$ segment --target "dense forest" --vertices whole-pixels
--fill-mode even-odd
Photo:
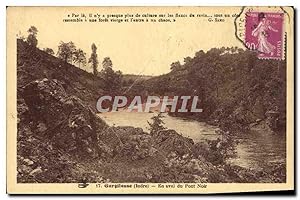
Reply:
[[[269,126],[272,130],[277,131],[285,128],[286,100],[286,65],[285,60],[281,61],[277,60],[264,60],[258,59],[255,52],[234,47],[228,48],[223,47],[221,48],[213,48],[206,52],[201,51],[197,52],[193,58],[189,57],[184,58],[184,63],[180,64],[178,61],[171,64],[171,70],[169,73],[146,80],[135,86],[136,91],[132,92],[138,94],[145,93],[153,95],[179,95],[189,95],[198,96],[201,100],[202,113],[169,113],[178,116],[190,117],[202,121],[206,121],[220,126],[224,129],[239,129],[248,128],[251,124],[260,122],[266,120]]]

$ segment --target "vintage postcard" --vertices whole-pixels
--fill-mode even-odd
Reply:
[[[273,191],[294,191],[294,9],[290,7],[254,7],[7,7],[7,193],[12,194],[189,194]]]

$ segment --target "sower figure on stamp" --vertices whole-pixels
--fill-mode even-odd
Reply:
[[[266,19],[265,14],[263,13],[259,13],[258,16],[258,26],[252,31],[252,35],[258,39],[258,45],[257,49],[260,53],[265,54],[269,54],[272,56],[274,55],[275,47],[275,46],[268,41],[268,35],[269,37],[268,30],[270,30],[276,32],[278,32],[279,31],[270,26],[271,21]]]

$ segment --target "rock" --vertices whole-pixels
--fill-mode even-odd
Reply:
[[[131,160],[137,160],[144,159],[148,157],[152,157],[156,155],[157,149],[153,146],[153,142],[152,138],[149,134],[144,132],[141,128],[136,128],[124,126],[122,127],[111,127],[105,130],[101,133],[99,137],[103,143],[105,143],[107,147],[113,151],[113,155],[117,155],[119,157],[127,158]]]
[[[33,165],[35,163],[29,159],[24,159],[23,162],[24,162],[28,165]]]
[[[278,111],[270,110],[266,112],[267,120],[266,118],[266,123],[273,131],[277,131],[279,128],[279,117],[280,113]]]
[[[149,152],[149,156],[151,157],[155,155],[158,151],[156,148],[150,147]]]
[[[37,124],[34,130],[35,134],[52,140],[53,145],[65,151],[79,155],[96,155],[98,150],[97,148],[98,134],[107,124],[97,116],[89,106],[85,104],[82,100],[74,96],[68,96],[63,86],[63,83],[57,80],[50,80],[44,77],[44,79],[31,82],[23,87],[23,97],[28,108],[28,112],[30,112],[32,117],[32,121]]]
[[[262,119],[256,119],[255,121],[258,123],[262,121]]]
[[[253,113],[257,118],[261,118],[261,119],[265,117],[265,108],[263,104],[263,102],[264,102],[262,97],[257,97],[255,100],[255,104],[253,106],[252,111],[253,109]]]
[[[39,167],[31,171],[29,175],[32,176],[34,176],[43,172],[41,168],[42,167]]]
[[[17,107],[18,116],[23,116],[27,111],[28,113],[28,109],[29,109],[25,102],[23,98],[18,98],[17,101],[18,106]]]
[[[32,168],[30,166],[22,165],[18,165],[18,172],[21,174],[26,174],[30,173],[31,170],[32,172]]]
[[[162,153],[167,155],[171,153],[171,152],[175,152],[179,155],[183,156],[185,154],[189,154],[192,152],[192,148],[194,144],[193,140],[182,136],[177,133],[176,131],[172,130],[161,130],[154,134],[153,135],[155,147],[157,147],[160,151]]]
[[[47,128],[45,124],[41,122],[37,125],[37,126],[38,131],[41,132],[45,132],[43,131],[47,130]]]

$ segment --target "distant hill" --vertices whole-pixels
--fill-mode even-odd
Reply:
[[[123,74],[123,80],[128,82],[128,81],[143,80],[147,80],[153,78],[153,76],[148,75],[144,75],[128,74]]]

